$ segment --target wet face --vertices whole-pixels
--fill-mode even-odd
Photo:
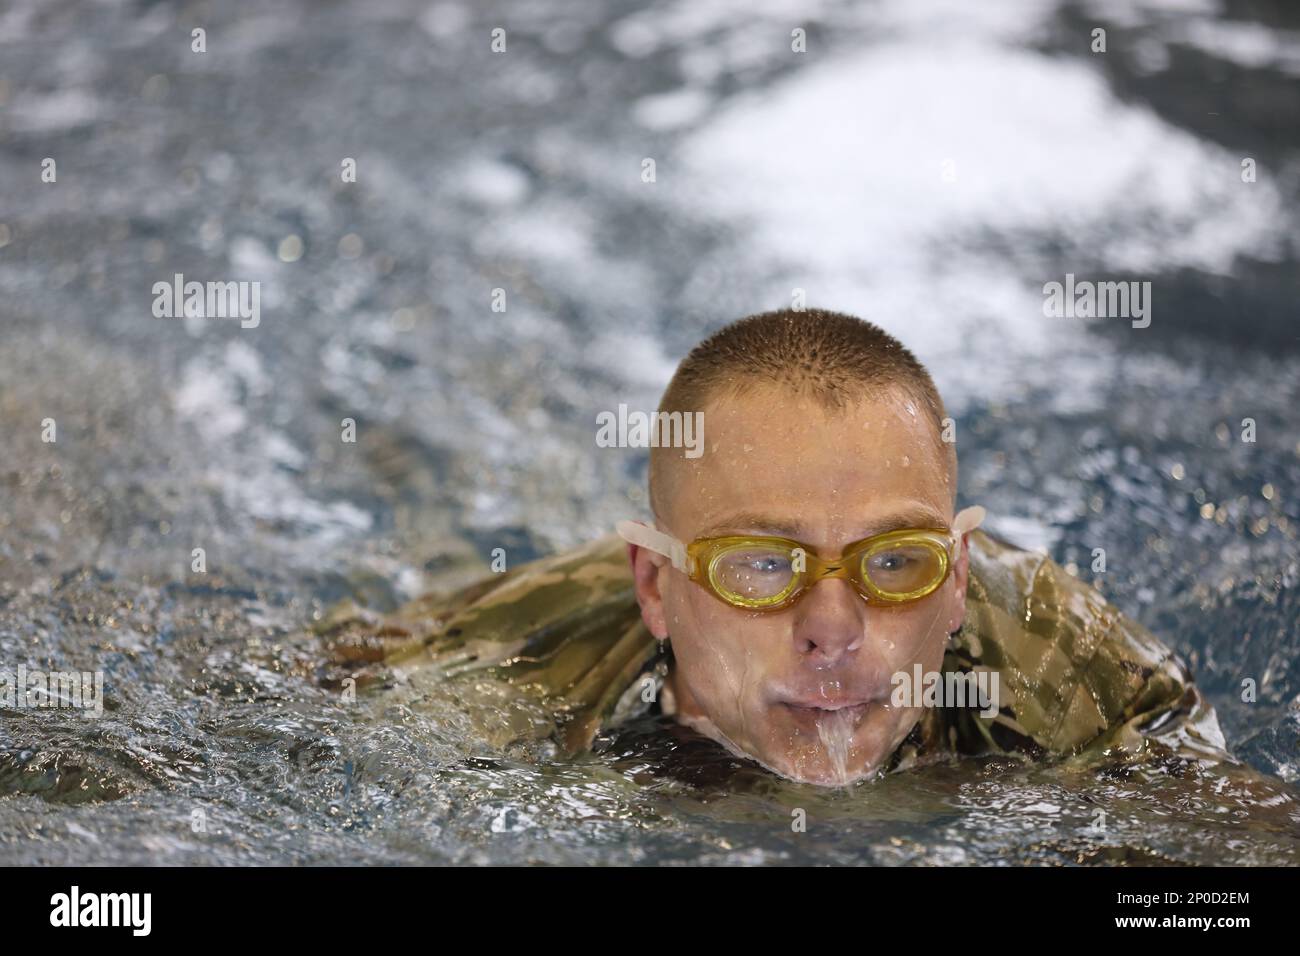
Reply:
[[[681,720],[789,778],[825,785],[843,785],[875,773],[921,717],[921,709],[891,706],[892,676],[920,664],[926,673],[940,668],[947,635],[960,627],[965,610],[966,550],[940,589],[911,604],[882,608],[869,606],[846,579],[817,582],[792,608],[759,613],[727,605],[651,551],[631,549],[643,619],[656,637],[671,640],[676,664],[670,684]],[[738,398],[718,399],[704,409],[705,454],[694,460],[678,457],[664,471],[662,528],[684,542],[725,534],[764,534],[793,538],[824,557],[837,557],[845,546],[876,533],[903,527],[950,527],[953,516],[948,460],[929,419],[913,398],[898,390],[834,412],[765,387]]]

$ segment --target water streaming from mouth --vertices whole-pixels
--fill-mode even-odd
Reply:
[[[829,712],[817,718],[816,724],[819,739],[826,753],[835,784],[841,786],[848,785],[851,781],[848,769],[848,760],[853,737],[857,724],[857,708],[844,708],[839,710]]]

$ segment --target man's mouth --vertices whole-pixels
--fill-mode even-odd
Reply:
[[[788,706],[806,709],[814,709],[828,711],[834,711],[853,707],[862,706],[870,702],[864,698],[847,698],[836,700],[830,700],[822,698],[812,700],[785,700],[780,702]]]
[[[855,725],[861,721],[873,704],[870,700],[856,699],[833,701],[821,700],[815,701],[779,701],[778,705],[800,723],[814,723],[834,715],[843,720],[849,720]]]

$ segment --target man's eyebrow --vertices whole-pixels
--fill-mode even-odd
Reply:
[[[731,534],[751,534],[774,535],[796,538],[805,530],[801,522],[784,520],[758,512],[738,512],[711,524],[699,533],[698,537],[703,538],[716,537]]]
[[[928,508],[909,508],[880,518],[872,522],[855,536],[855,541],[892,531],[906,529],[941,529],[946,527],[948,523],[939,513]]]
[[[738,512],[710,525],[697,535],[700,539],[734,534],[752,534],[775,535],[799,539],[806,529],[802,522],[785,520],[758,512]],[[859,530],[851,540],[859,540],[892,531],[904,529],[943,529],[948,523],[937,511],[922,507],[911,507],[873,520]]]

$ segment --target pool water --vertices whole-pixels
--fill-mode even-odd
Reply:
[[[0,710],[0,863],[402,863],[445,862],[1247,864],[1300,862],[1295,782],[1300,775],[1300,324],[1299,18],[1235,19],[1204,5],[1129,4],[777,3],[425,3],[406,0],[169,5],[13,0],[0,26],[0,667],[104,672],[104,716],[57,708]],[[343,598],[380,610],[485,575],[496,547],[514,564],[591,539],[645,508],[643,451],[596,445],[599,412],[653,407],[677,359],[707,332],[746,313],[789,305],[801,291],[808,305],[855,312],[898,334],[929,365],[957,423],[962,499],[987,506],[991,531],[1090,575],[1096,548],[1107,552],[1100,588],[1184,656],[1217,710],[1231,749],[1272,781],[1269,794],[1156,767],[1075,771],[989,759],[934,766],[839,791],[783,782],[678,729],[647,718],[574,762],[546,746],[493,748],[480,729],[504,703],[491,686],[457,697],[424,676],[360,687],[350,700],[329,683],[315,623]],[[1152,282],[1151,324],[1044,316],[1043,285],[1067,276]],[[258,280],[261,322],[153,316],[153,283]],[[491,53],[489,31],[503,24],[508,52]],[[57,160],[57,183],[39,181],[43,158]],[[1091,52],[1095,27],[1107,29],[1107,52]],[[191,50],[191,30],[203,26],[208,52]]]

